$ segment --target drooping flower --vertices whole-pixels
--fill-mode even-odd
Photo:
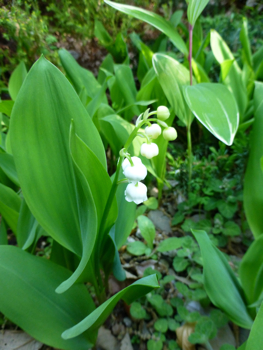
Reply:
[[[145,129],[145,134],[152,139],[156,139],[161,133],[161,127],[157,124],[152,124],[151,126],[147,126]]]
[[[169,109],[165,106],[159,106],[157,109],[157,118],[164,121],[165,120],[169,118],[170,114]]]
[[[176,129],[172,127],[167,127],[169,128],[164,129],[163,134],[164,139],[169,140],[167,141],[172,141],[176,139],[177,137],[177,133]]]
[[[143,143],[140,150],[142,155],[149,159],[153,158],[153,157],[158,155],[159,153],[159,149],[157,145],[158,144],[152,143],[148,143],[150,144],[144,143]]]
[[[147,170],[144,164],[142,164],[142,162],[140,158],[133,156],[135,157],[131,157],[132,161],[134,165],[132,166],[127,158],[126,157],[122,164],[123,172],[124,176],[131,182],[136,183],[141,180],[145,179],[145,178],[147,174]]]
[[[147,188],[143,183],[139,182],[137,184],[133,183],[128,184],[128,185],[125,191],[125,199],[129,202],[135,202],[137,205],[147,200]]]

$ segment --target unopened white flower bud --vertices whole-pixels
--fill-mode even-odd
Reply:
[[[164,121],[165,120],[169,118],[170,114],[169,109],[165,106],[159,106],[157,109],[157,118]]]
[[[147,144],[148,143],[143,143],[140,150],[142,155],[149,159],[153,158],[153,157],[158,155],[159,153],[159,149],[157,145],[158,144],[153,143]]]
[[[177,133],[176,129],[172,127],[169,127],[163,131],[163,135],[164,139],[169,140],[167,141],[172,141],[176,139],[177,137]]]
[[[134,202],[137,204],[139,204],[147,200],[147,188],[143,183],[139,182],[137,184],[133,183],[130,183],[127,187],[125,191],[125,197],[126,201],[131,202],[133,201]]]
[[[140,158],[136,157],[131,157],[131,159],[134,165],[132,166],[127,158],[123,161],[122,165],[123,171],[124,176],[131,182],[137,183],[137,182],[142,180],[145,179],[145,178],[147,174],[147,170],[144,164],[142,164],[142,162]]]
[[[157,124],[152,124],[151,126],[147,126],[145,129],[145,134],[152,139],[156,139],[161,133],[161,127]]]

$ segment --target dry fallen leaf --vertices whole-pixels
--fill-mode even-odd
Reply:
[[[188,338],[192,332],[193,333],[195,329],[195,324],[191,323],[185,323],[184,325],[176,329],[177,341],[178,345],[183,349],[181,350],[194,350],[196,349],[195,345],[189,342],[188,339]]]
[[[43,344],[39,342],[26,333],[22,331],[5,331],[2,333],[0,333],[0,349],[3,350],[39,350],[43,345]]]

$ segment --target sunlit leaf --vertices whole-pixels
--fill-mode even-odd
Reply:
[[[9,93],[13,101],[17,100],[16,99],[20,89],[25,79],[27,74],[27,70],[24,62],[22,60],[20,63],[15,69],[11,75],[8,86]]]

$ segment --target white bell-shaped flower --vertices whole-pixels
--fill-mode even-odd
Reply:
[[[164,129],[163,134],[164,139],[169,140],[167,141],[172,141],[176,139],[177,137],[177,133],[176,129],[172,127],[167,127],[169,128]]]
[[[137,204],[139,204],[147,200],[147,188],[143,183],[139,182],[137,184],[133,183],[130,183],[127,187],[125,191],[125,197],[126,201],[130,202],[134,202]]]
[[[147,144],[148,143],[143,143],[140,150],[142,155],[149,159],[153,158],[153,157],[158,155],[159,153],[159,149],[157,145],[158,144],[153,143]]]
[[[126,157],[122,164],[123,172],[124,176],[131,182],[137,183],[137,182],[142,180],[145,179],[145,178],[147,174],[147,170],[144,164],[142,164],[142,162],[140,158],[136,157],[131,157],[132,161],[134,165],[132,167],[128,159]]]
[[[145,134],[152,139],[156,139],[161,133],[161,127],[157,124],[152,124],[151,126],[147,126],[145,129]]]
[[[165,106],[159,106],[157,109],[157,118],[164,121],[165,120],[169,118],[170,114],[169,109]]]

